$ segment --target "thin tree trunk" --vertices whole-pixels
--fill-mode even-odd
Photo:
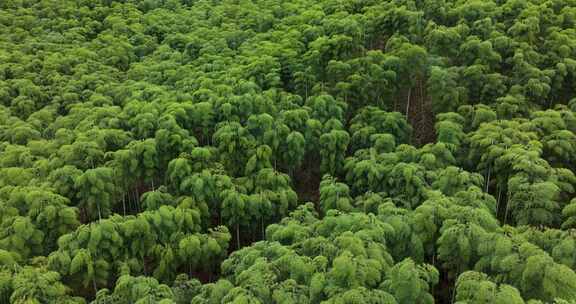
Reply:
[[[420,79],[418,82],[418,87],[420,95],[420,118],[423,123],[425,120],[425,110],[426,112],[425,105],[426,101],[427,101],[424,96],[423,85],[423,81]]]
[[[334,207],[335,208],[337,209],[338,208],[339,198],[339,190],[337,190],[336,193],[336,200],[335,204],[336,203]]]
[[[98,213],[99,219],[100,220],[102,219],[100,205],[97,201],[96,205],[97,204]]]
[[[133,190],[129,190],[133,199],[134,206],[134,210],[138,213],[139,211],[138,204],[139,206],[137,196],[135,191],[132,189]]]
[[[123,215],[126,216],[126,197],[125,193],[122,193],[122,199],[123,211]]]
[[[142,255],[142,262],[144,275],[147,275],[147,270],[145,260],[144,255]]]
[[[509,210],[509,201],[506,202],[505,214],[503,224],[506,224],[508,212]],[[509,198],[510,197],[509,190],[508,193],[507,197]]]
[[[96,277],[92,277],[92,280],[94,292],[95,296],[97,294],[98,290],[95,278]]]
[[[486,179],[485,192],[488,193],[490,179],[491,177],[491,165],[489,165],[487,177]]]
[[[261,239],[264,240],[265,236],[264,221],[262,216],[261,218]]]
[[[237,250],[240,249],[240,236],[239,229],[239,225],[237,222],[236,227],[236,232],[237,246]]]
[[[128,200],[128,204],[129,212],[132,212],[133,208],[132,198],[131,197],[129,189],[125,194],[125,196],[126,196]]]
[[[499,208],[501,200],[502,188],[500,185],[500,183],[498,183],[498,193],[497,202],[496,211],[496,215],[498,215]]]
[[[140,212],[140,205],[137,188],[136,188],[133,190],[134,200],[135,198],[136,210],[139,214]]]
[[[405,118],[408,123],[409,113],[410,105],[411,91],[411,87],[408,91],[407,103],[406,110]]]

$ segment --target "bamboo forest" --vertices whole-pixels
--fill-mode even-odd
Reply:
[[[0,304],[491,304],[576,304],[576,0],[0,0]]]

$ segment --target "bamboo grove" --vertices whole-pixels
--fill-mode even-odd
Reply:
[[[13,304],[271,304],[410,304],[447,303],[470,304],[575,304],[576,292],[576,0],[4,0],[0,2],[0,303]]]

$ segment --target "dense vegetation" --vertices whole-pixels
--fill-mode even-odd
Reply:
[[[280,303],[369,304],[450,303],[471,304],[576,303],[576,0],[1,0],[0,5],[0,304],[147,304]]]

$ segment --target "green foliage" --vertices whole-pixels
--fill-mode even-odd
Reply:
[[[19,216],[14,216],[2,221],[2,229],[0,235],[0,248],[7,250],[13,251],[23,257],[28,258],[42,253],[42,243],[46,234],[37,228],[31,221],[29,217]]]
[[[129,275],[124,275],[119,277],[115,285],[114,291],[111,293],[108,289],[103,289],[98,292],[93,303],[107,303],[111,302],[116,303],[148,303],[152,302],[163,303],[162,300],[171,300],[174,296],[169,286],[157,283],[159,282],[153,278],[145,277],[133,277]],[[165,302],[169,304],[174,302]]]
[[[245,128],[238,123],[234,122],[235,123],[228,123],[221,126],[214,134],[214,141],[218,147],[218,151],[221,160],[228,170],[235,173],[239,173],[250,156],[255,145],[254,139]]]
[[[165,304],[270,303],[572,303],[576,297],[576,174],[576,2],[572,0],[536,1],[513,0],[413,1],[401,0],[321,1],[63,0],[0,0],[0,303],[161,303]]]
[[[344,211],[348,211],[352,210],[352,207],[349,188],[346,184],[337,182],[330,175],[325,175],[320,185],[320,200],[322,207],[323,211],[326,212],[331,209],[335,209]]]
[[[575,228],[576,226],[576,217],[575,219],[576,213],[576,200],[573,200],[563,208],[562,213],[562,214],[565,219],[563,223],[562,224],[562,228]]]
[[[113,170],[106,167],[101,167],[94,169],[89,169],[77,178],[74,186],[78,189],[77,196],[80,201],[80,206],[90,219],[101,219],[110,215],[114,202],[115,188]]]
[[[508,303],[521,304],[525,303],[517,289],[509,285],[503,284],[499,286],[490,280],[486,274],[470,271],[461,274],[458,278],[456,284],[456,290],[455,303]]]
[[[151,191],[144,193],[141,197],[142,205],[145,210],[156,210],[160,208],[160,207],[164,205],[175,206],[175,199],[170,194],[165,192],[165,189],[159,189],[156,191]]]
[[[340,172],[344,157],[350,141],[350,136],[346,131],[338,130],[333,130],[328,133],[323,134],[320,138],[319,144],[321,160],[320,168],[323,173],[330,174],[335,174]]]
[[[439,273],[432,265],[416,265],[411,259],[406,259],[394,266],[390,271],[382,287],[392,293],[398,302],[399,303],[434,303],[434,299],[430,293],[430,287],[438,283],[439,279]]]
[[[7,288],[12,291],[9,300],[5,303],[58,303],[81,304],[86,302],[81,298],[68,296],[72,291],[60,281],[60,275],[55,272],[49,271],[43,268],[30,267],[28,266],[19,269],[11,273],[4,273],[4,275],[10,275],[6,279],[10,280],[9,285],[4,285],[3,288]],[[0,294],[6,300],[7,293],[4,292]],[[7,292],[7,289],[2,290]]]

